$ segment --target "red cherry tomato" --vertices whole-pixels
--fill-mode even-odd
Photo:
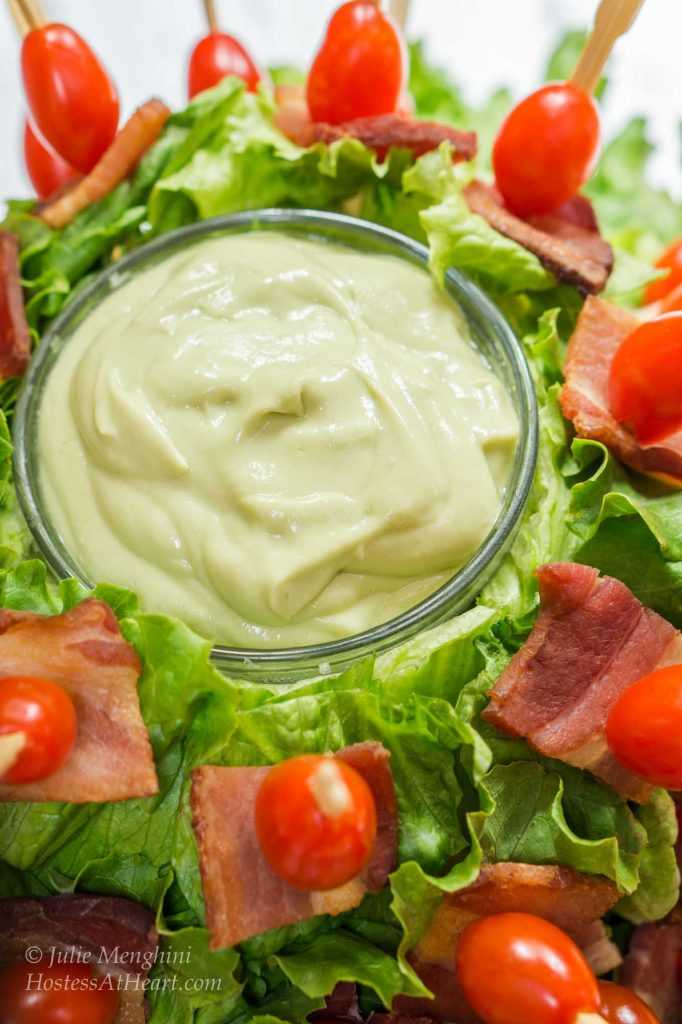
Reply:
[[[262,783],[256,798],[255,813],[257,834],[264,855],[273,870],[292,886],[307,890],[326,890],[345,884],[360,872],[370,857],[376,836],[376,809],[372,792],[360,774],[341,760],[326,756],[302,755],[283,762],[272,769]]]
[[[566,934],[550,923],[533,915],[520,913],[505,913],[479,919],[465,929],[456,948],[456,972],[461,989],[474,1011],[488,1024],[573,1024],[579,1012],[596,1012],[599,1005],[597,982],[581,952]]]
[[[659,1020],[647,1005],[632,991],[619,985],[605,981],[598,981],[600,1004],[599,1014],[610,1024],[660,1024]]]
[[[646,289],[645,298],[646,303],[659,302],[676,289],[682,285],[682,237],[667,247],[656,262],[655,266],[660,269],[666,269],[670,271],[667,277],[658,280],[650,284]]]
[[[75,708],[69,696],[58,686],[46,679],[26,676],[0,677],[0,737],[23,733],[24,745],[11,767],[0,776],[0,782],[14,784],[25,783],[43,779],[55,773],[62,765],[72,750],[76,739],[77,719]]]
[[[574,196],[589,177],[596,158],[600,132],[598,111],[592,98],[579,88],[567,82],[550,84],[531,94],[513,109],[500,128],[493,149],[493,164],[497,185],[509,209],[520,217],[551,212]]]
[[[27,120],[25,124],[24,137],[24,152],[27,171],[36,193],[40,199],[45,199],[65,184],[79,176],[79,172],[67,163],[57,154],[43,144]]]
[[[370,0],[352,0],[340,7],[332,16],[324,39],[311,67],[307,82],[307,99],[312,120],[338,124],[360,117],[394,112],[401,100],[405,84],[407,63],[405,44],[399,29],[392,19]]]
[[[640,442],[646,444],[658,442],[682,428],[682,312],[673,312],[640,325],[623,341],[612,362],[609,380],[609,403],[613,416],[632,430]]]
[[[119,109],[117,94],[110,78],[87,43],[72,28],[59,24],[50,24],[33,30],[24,39],[22,51],[22,73],[32,119],[43,138],[65,161],[84,173],[90,171],[114,139],[118,127]]]
[[[248,91],[256,91],[262,76],[249,54],[239,41],[230,35],[214,31],[199,41],[193,51],[190,59],[188,89],[190,99],[199,93],[218,84],[225,77],[234,75],[244,80]]]
[[[658,670],[640,679],[621,694],[614,704],[607,719],[606,734],[608,745],[614,756],[627,768],[653,784],[676,790],[682,789],[682,665],[673,665]]]
[[[119,1002],[118,993],[106,979],[96,975],[89,963],[50,964],[48,959],[46,963],[16,963],[0,971],[0,1019],[3,1024],[112,1024],[116,1015]]]

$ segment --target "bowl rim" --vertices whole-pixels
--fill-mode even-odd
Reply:
[[[93,587],[42,512],[38,471],[32,460],[31,427],[36,427],[43,384],[49,373],[52,354],[73,322],[101,293],[103,298],[128,281],[128,272],[207,236],[265,230],[300,232],[317,239],[372,251],[371,247],[407,259],[429,271],[429,248],[396,230],[346,214],[315,210],[267,208],[217,216],[159,235],[117,260],[80,289],[50,324],[32,358],[19,390],[12,430],[14,479],[19,506],[40,553],[59,580],[74,577],[89,588]],[[532,488],[537,460],[539,428],[537,398],[524,348],[498,309],[476,284],[453,267],[446,272],[443,286],[462,309],[470,327],[474,313],[484,323],[509,364],[517,397],[511,396],[522,427],[508,486],[509,493],[490,532],[466,564],[427,598],[390,620],[348,637],[304,646],[271,649],[243,648],[222,644],[212,645],[212,657],[222,669],[285,672],[299,671],[316,665],[320,674],[342,668],[371,653],[381,653],[458,613],[457,604],[473,596],[472,587],[480,581],[497,554],[509,547]]]

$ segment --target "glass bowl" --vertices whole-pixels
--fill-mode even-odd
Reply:
[[[538,432],[536,396],[522,347],[499,311],[473,283],[453,269],[446,274],[445,287],[466,316],[473,343],[486,363],[505,383],[519,420],[520,436],[510,477],[495,525],[474,555],[448,582],[408,611],[361,633],[330,642],[295,648],[264,650],[215,645],[212,657],[223,672],[276,682],[338,672],[362,657],[383,652],[467,609],[498,567],[511,545],[532,485],[537,455]],[[118,261],[81,289],[48,330],[29,367],[18,399],[13,428],[15,481],[19,503],[38,550],[58,578],[75,577],[88,586],[93,585],[69,552],[47,514],[40,484],[37,443],[41,399],[45,383],[61,351],[85,318],[108,294],[128,281],[133,275],[206,238],[258,230],[283,232],[349,246],[366,252],[398,256],[422,268],[428,267],[428,248],[399,233],[346,215],[306,210],[269,209],[229,215],[201,222],[156,238]]]

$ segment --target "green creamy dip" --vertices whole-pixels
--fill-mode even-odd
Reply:
[[[78,329],[61,354],[46,386],[39,420],[40,473],[47,508],[68,549],[91,579],[113,582],[136,590],[145,608],[176,615],[218,642],[261,648],[307,645],[357,633],[404,612],[442,585],[476,551],[496,519],[518,439],[518,422],[506,389],[470,345],[463,316],[450,297],[440,292],[426,271],[396,257],[363,253],[332,244],[265,232],[206,240],[145,271],[108,296]]]

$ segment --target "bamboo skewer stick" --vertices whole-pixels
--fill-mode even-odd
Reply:
[[[404,31],[409,11],[410,0],[391,0],[390,5],[390,10],[393,17],[403,31]]]
[[[219,30],[219,24],[216,9],[215,0],[203,0],[206,17],[209,27],[211,33],[217,33]]]
[[[43,25],[47,22],[44,12],[38,0],[8,0],[10,11],[20,33],[24,36],[30,31]]]
[[[584,49],[570,80],[575,85],[589,93],[593,93],[597,87],[603,69],[617,39],[629,29],[645,0],[601,0],[595,18],[593,29],[587,41]]]

